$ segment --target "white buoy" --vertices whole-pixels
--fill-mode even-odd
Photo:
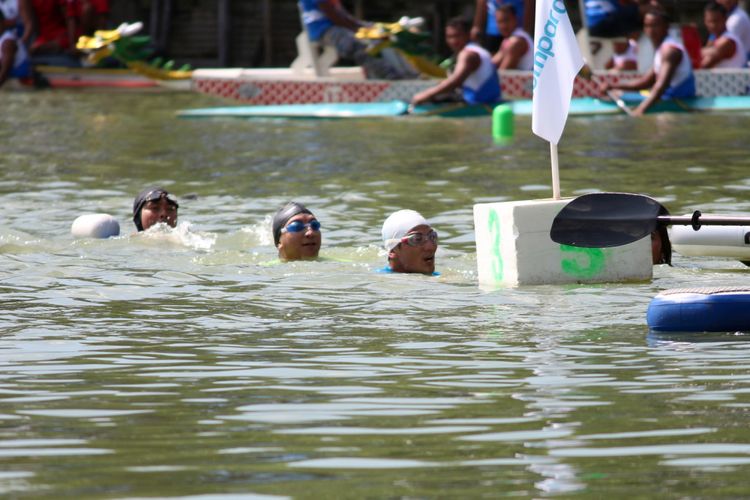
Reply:
[[[648,237],[621,247],[605,248],[581,248],[558,244],[550,239],[550,230],[555,216],[570,200],[534,200],[498,203],[478,204],[474,206],[474,218],[477,254],[478,280],[481,285],[506,286],[577,283],[596,283],[651,280],[652,276],[652,265],[651,243]]]
[[[85,214],[75,219],[71,227],[71,233],[74,237],[81,238],[107,238],[120,235],[120,227],[118,221],[108,214]]]

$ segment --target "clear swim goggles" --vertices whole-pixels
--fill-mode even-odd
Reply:
[[[320,230],[321,226],[320,222],[316,219],[312,219],[309,223],[304,223],[298,220],[290,223],[281,230],[282,233],[295,233],[303,231],[309,228],[313,231],[316,232]]]
[[[408,245],[413,247],[417,247],[425,244],[428,240],[433,243],[437,245],[438,241],[438,234],[435,230],[431,230],[431,231],[425,234],[417,232],[408,234],[402,238],[401,237],[400,243],[404,243]]]
[[[161,198],[165,198],[169,204],[173,205],[176,208],[180,208],[176,198],[168,192],[161,190],[154,190],[146,195],[143,201],[143,205],[149,202],[159,201]]]

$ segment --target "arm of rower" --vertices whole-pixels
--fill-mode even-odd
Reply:
[[[510,39],[505,51],[504,49],[504,56],[500,62],[499,60],[498,68],[502,70],[509,69],[516,69],[522,57],[526,52],[528,48],[528,44],[526,40],[520,37],[514,37]]]
[[[653,70],[650,70],[649,72],[638,78],[633,80],[621,82],[612,85],[606,84],[602,87],[603,93],[610,89],[614,89],[630,91],[636,91],[651,88],[654,84],[656,80],[656,76]]]
[[[21,41],[24,45],[28,47],[32,36],[36,30],[35,18],[31,4],[30,5],[31,0],[19,0],[19,15],[24,27],[24,32]]]
[[[470,34],[471,41],[480,42],[481,38],[484,33],[487,21],[487,11],[486,0],[476,0],[474,19]]]
[[[352,16],[341,7],[337,7],[329,0],[324,0],[318,4],[318,8],[325,14],[327,18],[337,26],[341,26],[350,30],[356,31],[365,24]]]
[[[662,60],[663,62],[658,75],[656,75],[656,80],[647,98],[638,106],[634,112],[637,115],[641,115],[655,103],[659,100],[666,90],[682,59],[682,55],[681,51],[674,47],[666,47],[666,54],[662,53]]]
[[[736,43],[730,38],[723,37],[716,40],[714,44],[706,47],[701,52],[701,68],[713,68],[723,60],[733,57],[736,50]]]
[[[475,51],[465,50],[459,54],[455,70],[450,76],[437,85],[414,96],[412,103],[417,104],[429,101],[436,96],[460,87],[463,83],[480,65],[480,57]]]

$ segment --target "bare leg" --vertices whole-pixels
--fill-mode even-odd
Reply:
[[[0,48],[1,59],[0,60],[0,87],[4,84],[10,74],[14,64],[17,50],[17,42],[14,40],[5,40]]]

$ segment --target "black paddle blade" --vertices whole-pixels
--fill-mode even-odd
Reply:
[[[621,246],[638,240],[652,233],[658,226],[657,216],[669,213],[664,207],[653,199],[643,195],[624,193],[593,193],[578,197],[566,205],[554,219],[550,233],[550,237],[554,242],[580,247],[599,248]]]

